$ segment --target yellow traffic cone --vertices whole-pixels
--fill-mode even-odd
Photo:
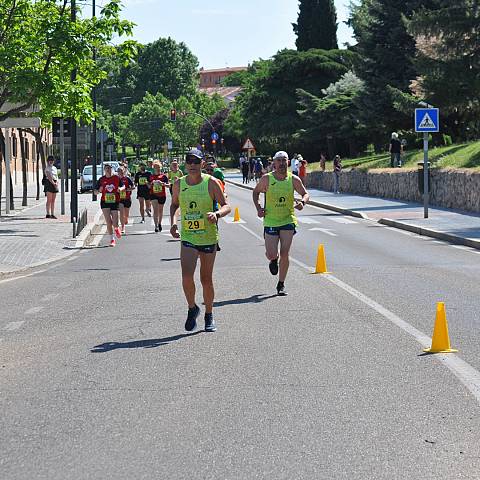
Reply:
[[[425,352],[432,353],[449,353],[456,352],[459,351],[451,348],[448,330],[448,325],[446,316],[445,303],[443,302],[437,302],[436,317],[432,339],[432,344],[430,349],[424,349]]]
[[[239,222],[240,220],[239,208],[237,207],[235,208],[234,217],[234,222]]]
[[[327,271],[326,258],[323,243],[318,246],[317,258],[316,263],[315,274],[318,274],[331,273]]]

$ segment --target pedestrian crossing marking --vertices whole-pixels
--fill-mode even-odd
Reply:
[[[354,224],[358,223],[356,221],[341,217],[335,218],[336,217],[331,217],[330,219],[335,222],[343,224]]]
[[[300,223],[307,224],[318,224],[321,223],[317,220],[307,216],[298,216],[297,219]]]
[[[426,113],[423,118],[419,125],[419,128],[424,129],[432,129],[436,128],[436,125],[435,124],[428,113]]]

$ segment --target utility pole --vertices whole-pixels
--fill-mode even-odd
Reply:
[[[92,201],[97,201],[97,196],[95,192],[95,189],[97,181],[97,123],[95,117],[92,124],[91,146],[92,168],[92,181],[93,185],[92,194]],[[97,108],[96,89],[95,85],[92,89],[92,100],[94,115],[96,112]],[[96,18],[96,0],[92,0],[92,18]],[[96,50],[94,47],[93,52],[93,59],[96,63]]]
[[[70,201],[71,208],[71,222],[73,223],[78,220],[78,190],[77,167],[77,123],[75,118],[71,118],[71,203]],[[71,0],[71,19],[72,23],[76,23],[76,0]],[[71,82],[75,84],[76,78],[76,69],[74,69],[71,74]]]

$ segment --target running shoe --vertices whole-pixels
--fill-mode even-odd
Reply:
[[[142,224],[146,223],[145,222],[145,220],[143,217],[140,222]]]
[[[270,261],[269,266],[270,273],[273,275],[277,275],[278,273],[279,268],[278,265],[278,259],[277,259]]]
[[[205,332],[215,332],[217,329],[215,321],[212,313],[206,313],[204,318],[205,322]]]
[[[284,296],[288,295],[288,294],[285,289],[284,282],[280,282],[280,280],[277,285],[277,292],[278,296]]]
[[[49,219],[50,217],[51,219],[51,215],[49,214],[47,214],[45,218]]]
[[[127,234],[126,233],[125,227],[124,228],[123,227],[121,231],[122,235],[123,235]]]
[[[146,212],[149,218],[150,216],[151,218],[151,212],[152,211],[148,210]]]
[[[52,219],[56,219],[58,218],[54,215],[51,215],[50,218]]]
[[[159,231],[158,227],[155,227],[155,233],[158,233]]]
[[[117,227],[114,229],[115,235],[118,239],[120,239],[122,235],[121,234],[120,228]]]
[[[110,242],[110,246],[113,247],[117,246],[116,245],[116,240],[114,239],[113,238]]]
[[[158,231],[161,232],[162,230],[162,225],[160,224],[158,224]]]
[[[200,309],[196,304],[193,308],[189,308],[188,310],[188,314],[187,319],[185,323],[185,330],[187,331],[191,331],[195,329],[197,325],[196,324],[196,320],[200,313]]]

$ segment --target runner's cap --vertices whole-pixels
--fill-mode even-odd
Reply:
[[[199,149],[195,148],[193,148],[187,152],[187,156],[192,156],[196,157],[200,159],[203,159],[203,154]]]
[[[281,158],[286,158],[288,160],[289,158],[288,153],[284,151],[280,151],[276,152],[273,158],[275,160]]]

